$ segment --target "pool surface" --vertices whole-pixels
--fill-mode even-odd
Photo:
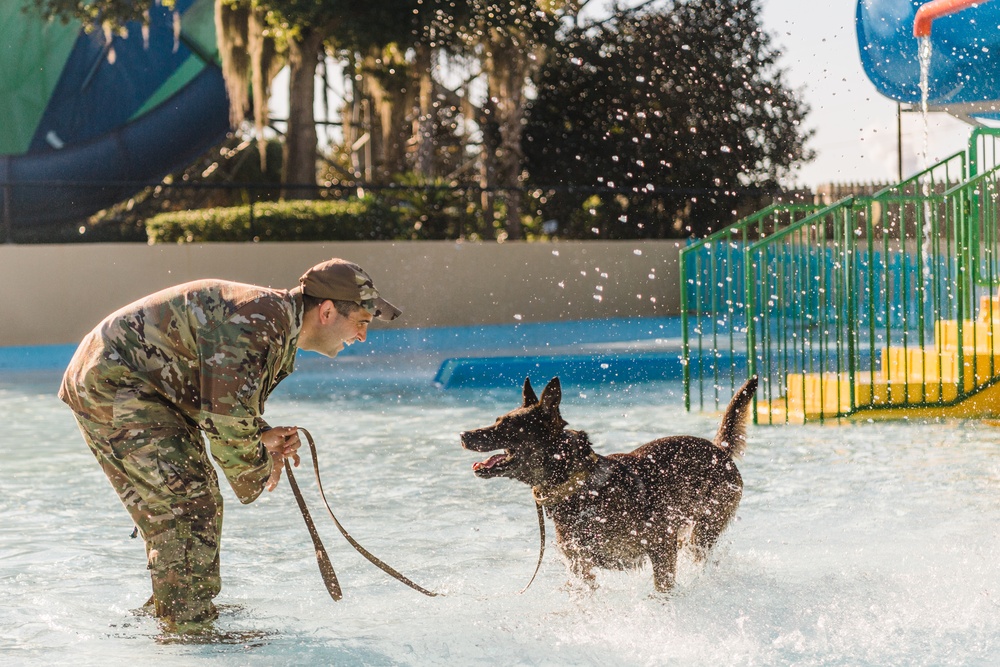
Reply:
[[[457,339],[455,349],[421,349],[401,341],[378,352],[376,337],[338,361],[306,360],[269,401],[269,422],[309,427],[319,446],[325,489],[341,522],[367,549],[441,597],[427,598],[387,577],[351,549],[325,515],[306,461],[297,474],[344,590],[344,600],[332,602],[320,581],[310,540],[286,481],[252,505],[241,506],[227,487],[222,556],[222,613],[213,642],[187,643],[161,633],[154,620],[131,613],[150,595],[142,543],[129,538],[132,525],[55,393],[60,371],[49,367],[0,369],[0,450],[6,455],[0,490],[0,663],[22,665],[891,665],[1000,665],[1000,428],[972,421],[805,426],[751,427],[746,458],[739,464],[746,486],[738,517],[704,567],[682,559],[677,593],[669,599],[653,594],[651,570],[602,574],[593,593],[572,584],[550,540],[539,578],[520,596],[537,559],[538,534],[530,490],[509,480],[479,480],[470,470],[479,455],[461,450],[457,432],[491,422],[519,401],[518,385],[440,389],[433,380],[445,358],[476,357],[483,348],[500,353],[506,343]],[[563,415],[574,428],[586,429],[600,453],[627,450],[659,435],[686,433],[712,437],[718,415],[684,412],[680,381],[671,379],[631,383],[618,378],[614,383],[564,383]],[[549,378],[532,376],[537,387]]]

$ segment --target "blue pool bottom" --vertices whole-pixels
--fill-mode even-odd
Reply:
[[[433,380],[441,388],[510,386],[528,376],[560,376],[564,381],[580,384],[606,384],[679,379],[682,373],[680,317],[653,318],[633,318],[410,329],[373,329],[365,344],[349,347],[339,355],[340,359],[361,361],[377,359],[382,361],[417,356],[430,357],[437,367]],[[57,345],[0,347],[0,371],[60,370],[68,364],[76,345]],[[299,364],[309,364],[313,353],[302,353]]]
[[[506,386],[523,382],[525,377],[560,377],[563,382],[582,385],[625,383],[678,379],[682,376],[682,365],[679,353],[668,353],[518,356],[449,358],[443,361],[434,379],[435,384],[443,388],[464,387],[489,387]]]

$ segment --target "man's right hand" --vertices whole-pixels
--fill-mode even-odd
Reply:
[[[298,427],[274,427],[264,432],[261,437],[262,443],[272,458],[273,464],[272,471],[265,488],[269,491],[273,491],[279,483],[285,459],[292,458],[295,467],[299,467],[300,459],[297,451],[301,445],[298,433]]]

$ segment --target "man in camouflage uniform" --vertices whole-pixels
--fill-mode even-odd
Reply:
[[[278,290],[218,280],[195,281],[159,291],[111,314],[84,338],[64,375],[58,396],[72,408],[87,442],[144,539],[153,588],[151,602],[155,615],[174,625],[204,622],[218,616],[212,600],[220,592],[219,551],[223,511],[217,476],[204,446],[203,433],[209,441],[209,451],[242,503],[251,503],[266,488],[276,488],[286,456],[299,464],[297,427],[269,427],[262,417],[265,399],[293,368],[297,348],[333,357],[347,345],[366,339],[367,328],[374,316],[391,321],[401,312],[380,297],[369,276],[355,264],[335,258],[307,270],[293,290]]]

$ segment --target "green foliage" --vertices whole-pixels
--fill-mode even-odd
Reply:
[[[23,0],[24,9],[28,11],[32,8],[46,18],[53,18],[65,22],[76,20],[85,26],[95,26],[99,22],[115,30],[119,30],[127,23],[132,21],[145,22],[145,13],[153,6],[153,0]],[[169,9],[173,9],[175,0],[160,0],[159,4]]]
[[[478,235],[479,231],[476,226],[477,209],[474,194],[462,189],[455,189],[452,184],[440,179],[428,180],[417,174],[410,173],[400,176],[397,181],[401,188],[382,190],[379,195],[397,211],[406,223],[406,229],[412,239],[432,239],[441,240],[473,237]]]
[[[401,223],[394,211],[373,199],[343,201],[310,201],[266,202],[255,205],[162,213],[147,221],[147,235],[151,243],[167,243],[267,241],[336,241],[389,240],[399,237]]]
[[[532,238],[652,238],[698,234],[721,227],[767,198],[793,166],[811,157],[802,123],[807,111],[776,65],[778,55],[759,21],[761,0],[676,0],[624,9],[619,2],[612,18],[584,25],[577,13],[586,4],[564,0],[384,0],[356,4],[341,0],[223,0],[225,4],[259,10],[268,36],[280,41],[321,34],[329,51],[347,63],[350,107],[342,108],[343,134],[335,162],[344,168],[327,183],[336,197],[340,187],[367,187],[371,200],[264,204],[259,199],[275,196],[275,174],[258,174],[250,161],[226,173],[204,169],[151,193],[145,203],[136,198],[106,222],[141,230],[143,220],[162,209],[244,206],[167,214],[151,219],[146,227],[153,241],[503,238],[507,232]],[[50,17],[100,19],[109,30],[141,15],[156,0],[18,0]],[[188,187],[217,177],[218,189]],[[269,171],[281,163],[269,146]],[[301,130],[289,125],[288,146]],[[315,171],[310,157],[301,175]],[[289,154],[286,166],[301,164]]]
[[[760,24],[758,0],[679,0],[667,7],[620,14],[596,28],[571,32],[560,40],[539,76],[537,97],[529,107],[523,147],[531,184],[547,192],[537,211],[545,218],[559,220],[560,234],[581,238],[615,238],[697,235],[730,223],[745,200],[772,190],[793,165],[812,157],[804,145],[810,134],[801,127],[807,109],[789,89],[775,63],[778,55]],[[596,193],[601,205],[584,201]]]

